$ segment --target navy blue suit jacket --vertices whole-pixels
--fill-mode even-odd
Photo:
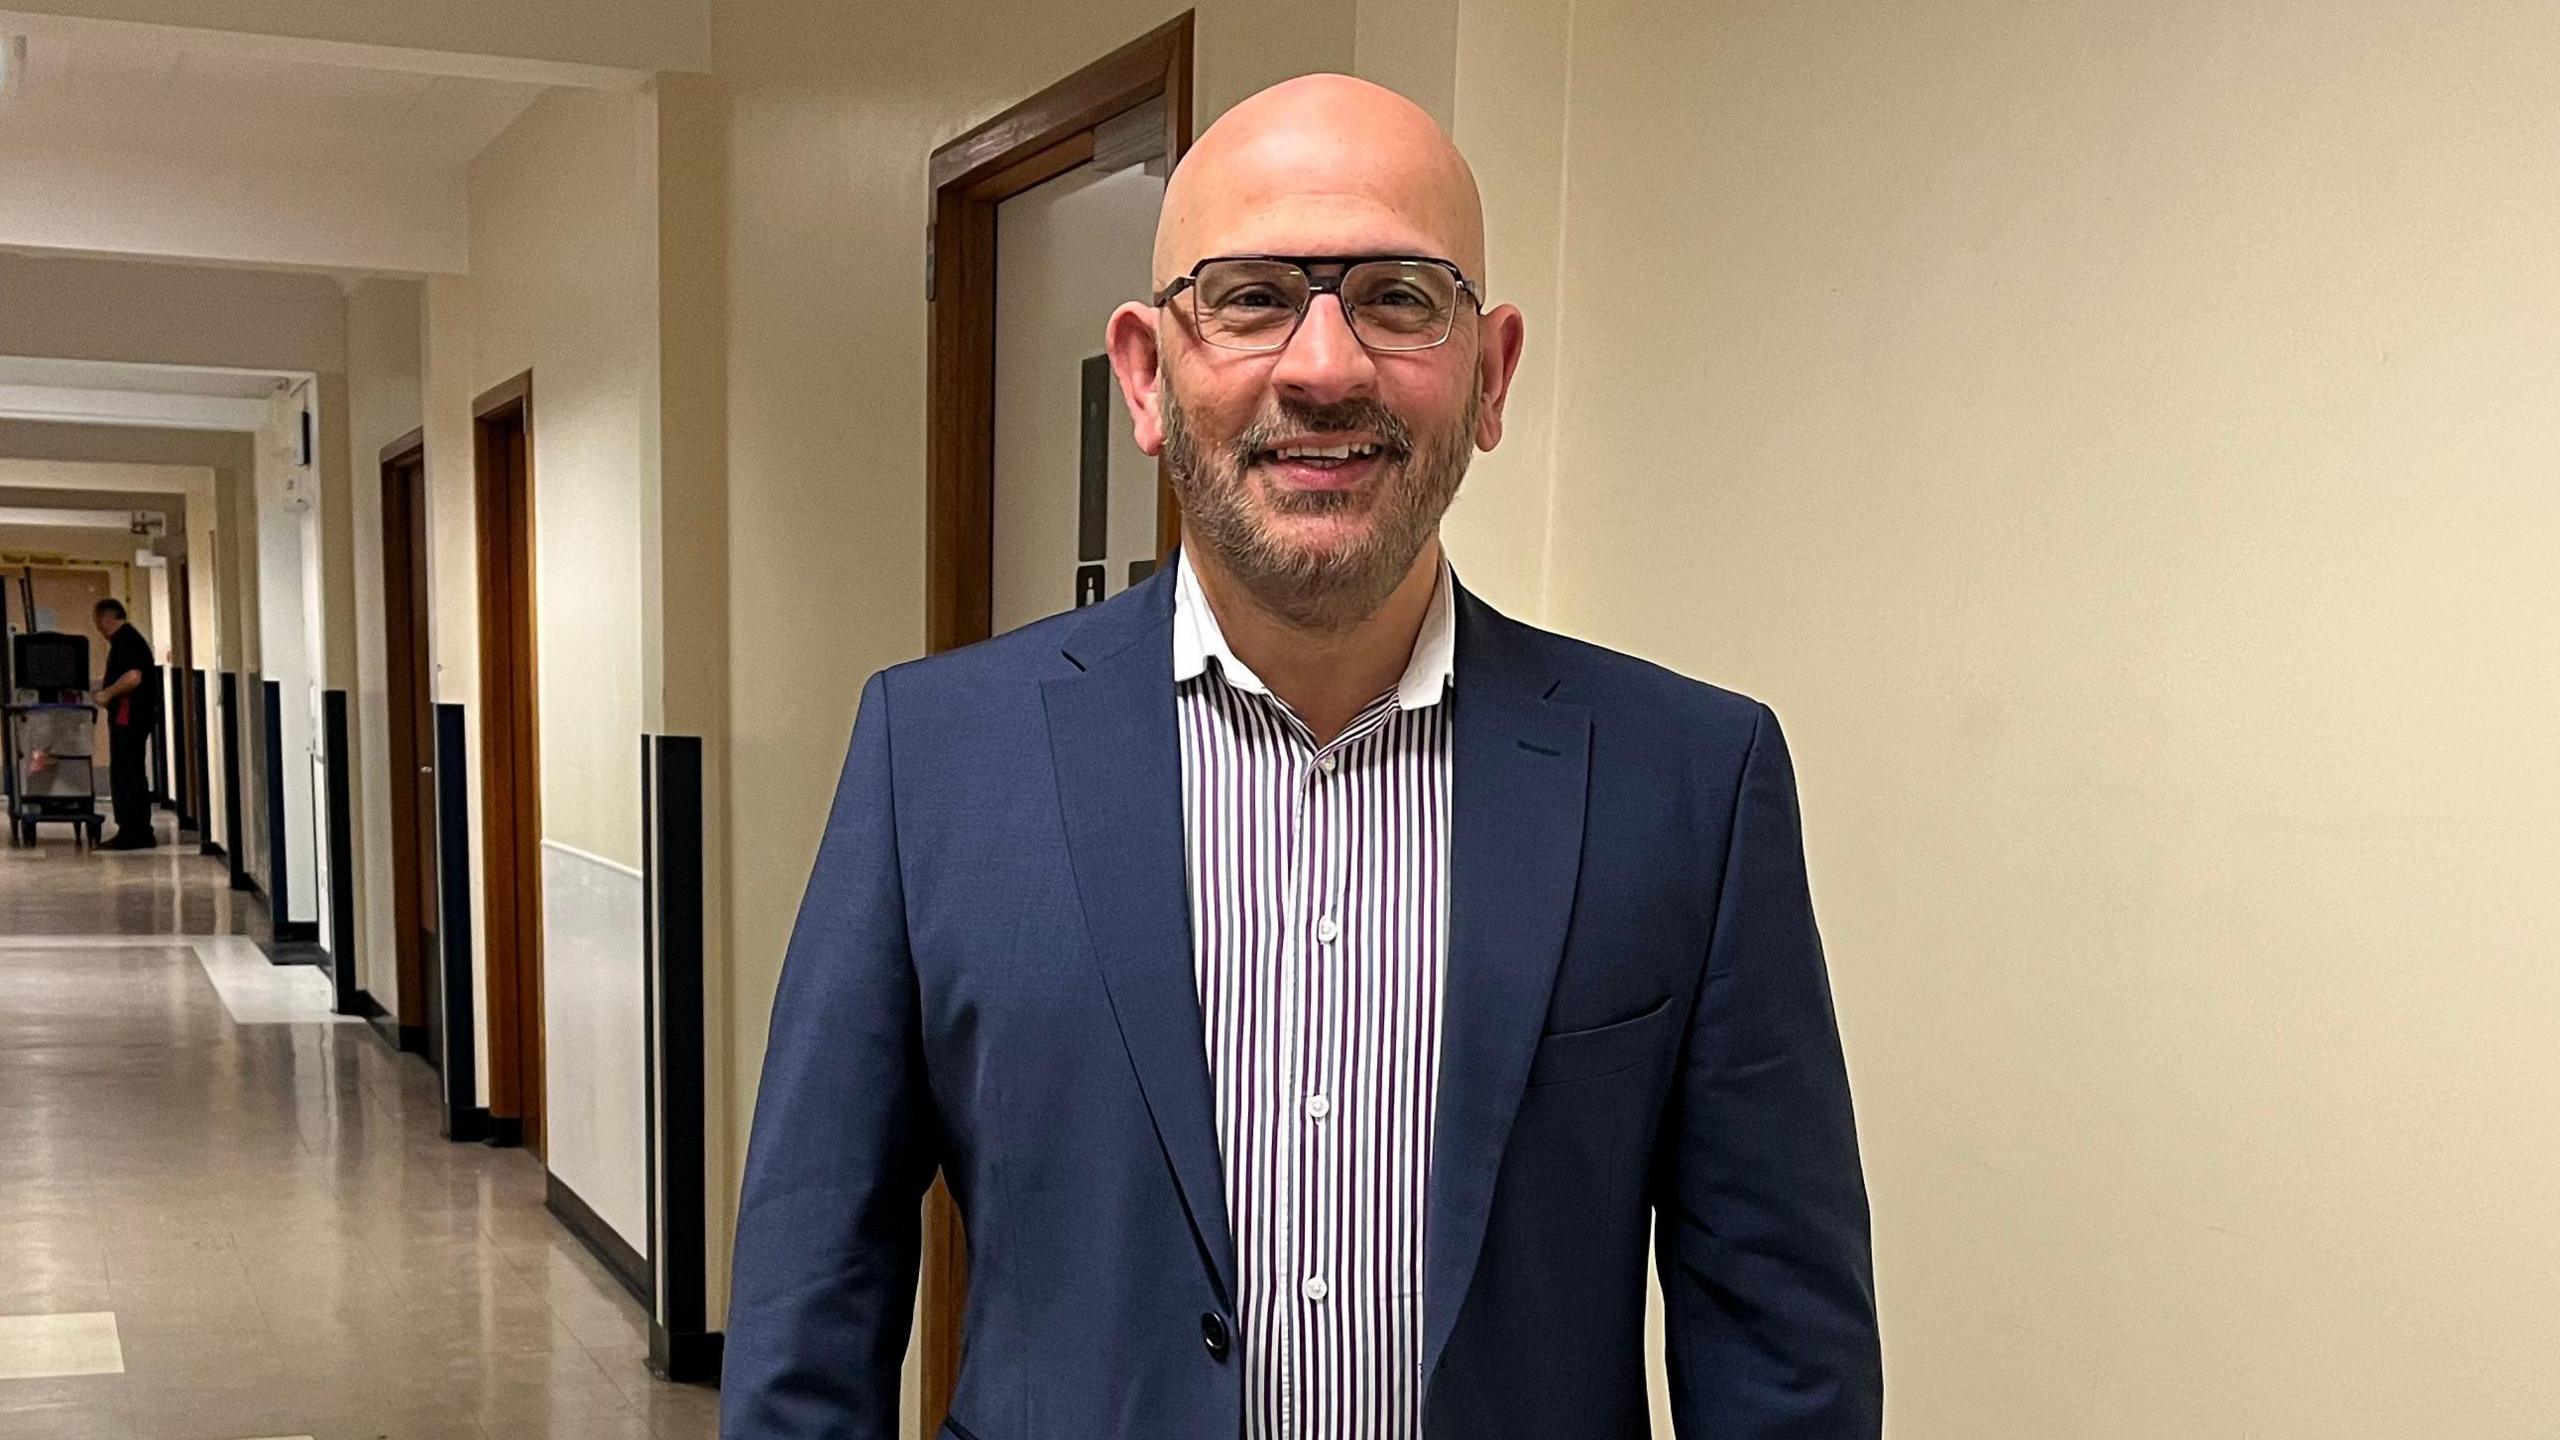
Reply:
[[[1242,1432],[1240,1365],[1203,1335],[1234,1324],[1235,1271],[1189,938],[1168,568],[1114,600],[872,678],[777,994],[739,1218],[722,1403],[727,1440],[893,1440],[919,1260],[920,1199],[938,1168],[963,1211],[971,1258],[962,1371],[947,1433],[962,1440],[1231,1440]],[[1775,719],[1757,702],[1508,619],[1461,591],[1455,669],[1451,913],[1441,1087],[1425,1251],[1425,1427],[1430,1440],[1612,1440],[1649,1434],[1642,1335],[1647,1226],[1659,1247],[1675,1425],[1683,1440],[1869,1440],[1880,1432],[1881,1384],[1866,1210],[1850,1101],[1807,884],[1793,775]]]

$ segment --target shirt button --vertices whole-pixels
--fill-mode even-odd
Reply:
[[[1320,1302],[1326,1300],[1330,1292],[1328,1284],[1321,1276],[1308,1278],[1304,1285],[1304,1294],[1309,1301]]]
[[[1328,1117],[1332,1110],[1332,1105],[1328,1097],[1320,1094],[1309,1097],[1306,1103],[1306,1113],[1312,1118],[1320,1121]]]
[[[1339,933],[1339,927],[1332,917],[1328,916],[1320,919],[1316,928],[1316,934],[1319,941],[1328,944],[1335,941]]]
[[[1318,763],[1321,770],[1328,774],[1335,773],[1338,768],[1338,754],[1329,752],[1320,757]]]

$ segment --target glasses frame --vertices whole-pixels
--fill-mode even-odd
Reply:
[[[1457,283],[1458,290],[1479,317],[1484,313],[1484,301],[1480,290],[1454,262],[1436,256],[1393,254],[1327,255],[1232,254],[1206,257],[1185,274],[1156,292],[1150,302],[1161,309],[1186,291],[1194,294],[1193,303],[1184,307],[1190,324],[1205,344],[1239,353],[1266,354],[1286,349],[1318,299],[1331,293],[1343,311],[1345,324],[1361,346],[1373,353],[1414,354],[1445,346],[1454,333],[1458,312],[1453,306],[1448,327],[1439,339],[1425,345],[1402,347],[1376,347],[1361,336],[1348,301],[1340,290],[1352,267],[1370,263],[1424,265],[1446,270]],[[1304,276],[1308,285],[1307,297],[1286,334],[1270,346],[1242,346],[1211,339],[1201,327],[1197,311],[1197,285],[1202,272],[1212,265],[1241,261],[1290,264]],[[1317,268],[1334,268],[1331,280],[1318,277]]]

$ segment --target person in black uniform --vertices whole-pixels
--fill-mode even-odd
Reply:
[[[159,668],[147,638],[128,621],[123,603],[110,598],[99,600],[93,610],[96,629],[109,642],[104,682],[94,698],[107,712],[110,731],[110,776],[116,832],[101,848],[119,850],[148,849],[157,845],[146,773],[148,742],[159,718]]]

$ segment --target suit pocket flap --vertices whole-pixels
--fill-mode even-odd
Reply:
[[[1538,1044],[1527,1083],[1534,1087],[1605,1076],[1641,1064],[1657,1051],[1659,1033],[1671,1010],[1668,996],[1640,1015],[1599,1027],[1544,1035]]]

